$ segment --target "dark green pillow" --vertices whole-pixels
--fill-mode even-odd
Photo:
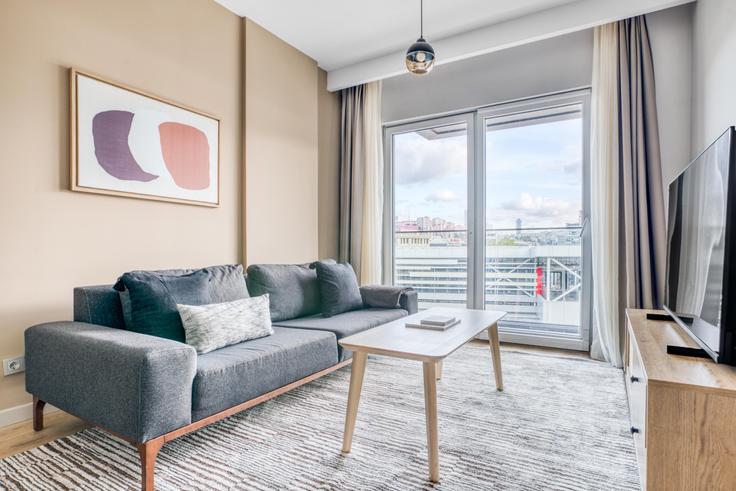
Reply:
[[[322,261],[318,261],[315,265],[320,291],[322,317],[330,317],[345,312],[364,308],[355,272],[349,263],[341,263],[333,264]]]
[[[206,270],[198,270],[189,274],[177,275],[169,275],[152,272],[139,271],[126,273],[121,276],[116,287],[124,286],[127,293],[130,312],[126,324],[126,330],[184,342],[185,336],[177,304],[198,305],[213,303],[209,288],[210,276]]]

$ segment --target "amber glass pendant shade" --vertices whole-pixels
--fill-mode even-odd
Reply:
[[[407,69],[412,73],[418,75],[424,75],[430,72],[434,66],[435,58],[435,53],[430,44],[426,42],[423,38],[419,38],[415,43],[411,45],[407,51],[406,60],[405,60]]]
[[[424,75],[430,72],[434,65],[436,57],[435,52],[431,45],[423,38],[423,0],[420,0],[420,38],[408,48],[405,59],[406,66],[409,72],[416,75]]]

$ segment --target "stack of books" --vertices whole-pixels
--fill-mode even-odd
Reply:
[[[443,331],[457,324],[461,321],[454,316],[444,315],[432,315],[424,318],[418,322],[407,322],[405,327],[424,329]]]

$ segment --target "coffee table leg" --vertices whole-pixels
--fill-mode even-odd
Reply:
[[[498,327],[497,323],[495,323],[488,328],[488,334],[493,363],[496,386],[498,391],[503,391],[503,384],[501,363],[499,338],[498,331]]]
[[[437,372],[436,374],[437,362],[431,361],[423,362],[424,387],[428,451],[430,480],[433,482],[439,482],[439,457],[438,438],[436,384]]]
[[[441,361],[436,362],[436,380],[441,380],[443,371],[443,360],[439,360]]]
[[[353,360],[352,364],[347,407],[342,448],[342,453],[349,453],[351,449],[352,440],[356,419],[366,364],[367,354],[363,352],[353,352]]]

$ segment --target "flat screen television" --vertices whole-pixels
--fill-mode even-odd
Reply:
[[[736,365],[736,131],[731,127],[690,164],[669,186],[668,224],[667,229],[667,267],[664,308],[703,350],[718,363]]]

